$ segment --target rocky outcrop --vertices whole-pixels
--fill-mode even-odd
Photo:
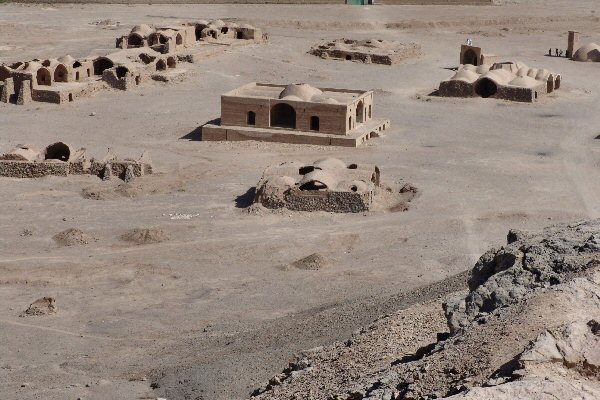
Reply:
[[[440,325],[421,325],[422,319],[434,321],[432,311],[426,315],[421,304],[364,329],[345,344],[338,344],[300,355],[297,359],[304,368],[297,362],[253,395],[261,399],[286,399],[307,398],[327,400],[409,400],[446,398],[456,400],[528,398],[533,400],[560,399],[600,399],[600,247],[600,219],[573,224],[554,226],[534,234],[512,231],[508,235],[508,244],[499,250],[490,250],[481,257],[472,270],[468,292],[450,294],[433,305],[440,313],[443,301],[448,332],[440,332]],[[371,346],[353,346],[373,337],[384,339],[370,342]],[[397,334],[389,336],[393,328]]]

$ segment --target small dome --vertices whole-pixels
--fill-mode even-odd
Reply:
[[[479,74],[483,74],[489,71],[491,67],[490,65],[486,64],[481,64],[476,68],[476,72]]]
[[[527,76],[528,76],[535,79],[536,76],[539,70],[536,68],[532,68],[528,70]]]
[[[216,26],[220,28],[220,27],[224,27],[226,25],[225,22],[219,19],[217,20],[215,20],[211,21],[211,25],[212,25]]]
[[[318,167],[323,170],[325,170],[346,169],[346,164],[342,161],[336,158],[328,158],[324,159],[318,160],[313,164],[316,167]]]
[[[271,186],[282,187],[294,187],[296,182],[295,183],[295,179],[289,176],[277,176],[268,179],[267,184]]]
[[[300,190],[326,190],[330,188],[335,188],[336,184],[336,179],[330,174],[321,170],[316,169],[311,172],[304,175],[300,181],[298,185],[299,185]]]
[[[131,33],[137,33],[143,36],[145,36],[150,33],[154,31],[154,29],[148,25],[146,24],[140,24],[142,25],[137,25],[132,28]]]
[[[459,71],[464,70],[476,72],[477,68],[477,67],[471,64],[464,64],[459,67]]]
[[[471,83],[475,81],[479,78],[479,76],[476,72],[469,70],[465,69],[461,69],[463,70],[458,71],[454,76],[449,79],[452,80],[458,80],[463,81],[469,83]]]
[[[536,80],[547,80],[550,75],[552,75],[550,71],[546,69],[540,69],[535,77]]]
[[[291,84],[286,86],[280,94],[278,99],[283,99],[289,96],[294,96],[299,98],[303,101],[310,101],[314,95],[322,95],[322,91],[309,85],[305,84]]]
[[[255,29],[254,26],[253,26],[249,24],[242,24],[238,27],[246,29]]]
[[[529,70],[529,68],[521,68],[517,71],[516,75],[519,77],[521,77],[528,76]]]
[[[597,62],[600,61],[600,46],[595,43],[591,43],[583,46],[578,49],[573,56],[573,60],[580,61],[593,61]]]
[[[321,95],[317,95],[312,98],[312,101],[327,104],[338,104],[340,103],[336,100],[330,97],[325,97]]]
[[[72,56],[68,55],[66,55],[58,59],[59,62],[64,64],[67,65],[72,65],[75,61],[75,60]]]
[[[39,63],[35,61],[30,61],[32,62],[27,62],[24,66],[23,70],[31,72],[37,71],[38,69],[42,68],[42,64]]]
[[[493,81],[497,84],[501,84],[499,85],[505,84],[512,80],[514,76],[512,73],[504,69],[497,69],[495,70],[491,70],[485,74],[484,73],[481,77],[483,78],[487,78]]]
[[[296,96],[292,95],[289,95],[282,98],[281,98],[282,100],[295,101],[306,101]]]

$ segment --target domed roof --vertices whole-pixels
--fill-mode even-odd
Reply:
[[[511,80],[514,76],[512,73],[504,69],[497,69],[495,70],[491,70],[485,74],[482,75],[481,78],[487,78],[493,81],[497,84],[505,84]]]
[[[270,186],[285,187],[291,187],[295,186],[295,179],[289,176],[274,176],[276,177],[269,178],[267,182],[267,184],[272,185]]]
[[[530,68],[527,74],[527,76],[528,76],[535,79],[539,70],[536,68]]]
[[[475,72],[471,70],[463,69],[459,71],[451,78],[449,79],[454,80],[458,80],[463,81],[469,83],[471,83],[475,81],[479,78],[479,75]]]
[[[211,21],[211,25],[216,25],[214,26],[222,27],[226,25],[225,22],[219,19]]]
[[[254,29],[254,26],[253,26],[249,24],[244,23],[239,26],[240,28],[249,29]]]
[[[476,68],[476,72],[479,74],[481,74],[485,73],[490,70],[491,66],[487,64],[481,64]]]
[[[302,190],[302,186],[306,184],[315,183],[314,188],[308,190],[315,190],[331,188],[335,188],[336,184],[336,179],[330,174],[324,171],[317,169],[313,171],[304,175],[298,184]],[[324,187],[319,187],[321,183]]]
[[[344,169],[346,168],[346,164],[342,161],[336,158],[327,158],[325,159],[317,160],[313,165],[322,169],[334,170],[337,169]]]
[[[137,25],[132,28],[131,33],[134,33],[138,34],[142,36],[146,36],[154,31],[154,29],[148,25],[146,24],[140,24],[142,25]]]
[[[72,65],[75,61],[75,60],[72,56],[68,55],[66,55],[64,56],[59,58],[58,61],[61,63],[68,65]]]
[[[305,84],[290,84],[285,87],[279,95],[279,99],[283,99],[289,96],[294,96],[304,101],[310,101],[314,95],[322,95],[322,91],[309,85]]]
[[[529,68],[524,67],[522,68],[521,68],[517,71],[516,75],[519,77],[527,76],[529,72]]]
[[[471,64],[463,64],[459,67],[459,71],[464,70],[476,72],[477,68],[477,67]]]
[[[316,95],[312,97],[311,101],[316,102],[327,104],[338,104],[340,103],[336,100],[330,97],[328,97],[321,95]]]
[[[208,21],[204,20],[200,20],[195,23],[198,25],[208,25],[209,23]]]
[[[581,47],[577,50],[573,56],[573,60],[580,61],[593,61],[597,62],[600,61],[600,46],[595,43],[590,43]]]
[[[516,78],[509,82],[509,85],[514,86],[520,87],[531,88],[535,87],[539,85],[539,82],[537,81],[533,78],[529,76],[520,76]]]
[[[42,68],[42,64],[38,62],[34,61],[29,61],[31,62],[27,62],[24,67],[23,70],[31,72],[37,71],[38,69]]]

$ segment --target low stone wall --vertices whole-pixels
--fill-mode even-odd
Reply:
[[[69,163],[63,162],[28,162],[18,161],[2,160],[0,163],[0,176],[4,177],[23,178],[37,178],[47,176],[67,176],[69,173]]]
[[[355,213],[368,211],[373,203],[373,192],[362,193],[326,191],[302,191],[296,188],[291,188],[282,193],[275,191],[268,193],[263,192],[257,195],[257,201],[261,203],[265,207],[274,209],[281,208],[285,208],[295,211],[321,211],[341,213]]]

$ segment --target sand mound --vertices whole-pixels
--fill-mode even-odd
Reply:
[[[288,267],[304,270],[318,270],[323,268],[329,265],[329,260],[322,255],[318,253],[313,253],[313,254],[293,262]]]
[[[51,297],[44,297],[39,299],[34,302],[20,315],[21,317],[30,316],[34,316],[47,315],[52,314],[57,312],[57,308],[55,304],[55,299]]]
[[[137,228],[127,232],[119,237],[124,241],[131,242],[137,244],[147,244],[158,243],[166,241],[170,239],[170,235],[162,230],[158,229],[150,228]]]
[[[80,230],[76,228],[71,228],[66,230],[55,235],[53,238],[59,246],[63,246],[84,245],[97,240],[97,239],[92,236],[87,234]]]

